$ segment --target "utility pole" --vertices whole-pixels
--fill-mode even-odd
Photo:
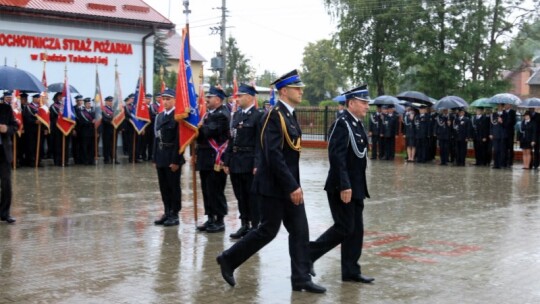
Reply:
[[[226,81],[227,60],[226,49],[226,15],[227,11],[226,6],[226,0],[222,0],[222,4],[221,11],[222,9],[221,31],[221,52],[223,68],[220,75],[220,82],[223,89],[225,89]]]

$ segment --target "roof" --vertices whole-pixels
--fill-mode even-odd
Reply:
[[[174,33],[174,34],[166,39],[167,50],[170,55],[169,59],[174,59],[179,60],[182,41],[182,38],[178,33]],[[206,59],[192,46],[190,46],[191,54],[191,60],[194,61],[206,62]]]
[[[157,26],[157,28],[170,29],[176,27],[173,23],[142,0],[117,0],[113,1],[107,0],[0,0],[0,10],[1,14],[10,13],[14,15],[37,16],[41,18],[60,19],[75,19],[79,22],[83,20],[91,22],[114,23],[125,25],[137,25],[147,27]]]
[[[532,85],[540,85],[540,68],[536,68],[536,71],[532,74],[530,78],[528,79],[527,84]]]

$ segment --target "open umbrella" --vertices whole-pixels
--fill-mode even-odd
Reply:
[[[515,95],[508,93],[500,93],[502,94],[497,94],[490,98],[488,102],[494,104],[503,104],[520,105],[521,103],[521,99]]]
[[[65,83],[55,83],[48,85],[47,89],[49,93],[50,92],[63,92],[64,84]],[[74,93],[78,94],[79,93],[77,89],[71,85],[69,85],[70,91],[70,93]]]
[[[406,91],[397,95],[396,97],[401,100],[404,100],[412,102],[416,102],[431,106],[433,105],[433,103],[429,97],[423,93],[415,91]]]
[[[467,108],[468,106],[467,102],[466,102],[461,98],[457,96],[446,96],[441,99],[435,103],[434,108],[436,110],[450,109],[459,108]]]
[[[524,108],[540,108],[540,98],[528,98],[522,103],[524,104],[519,105],[519,107]]]
[[[400,100],[395,97],[387,95],[381,95],[373,100],[370,104],[377,105],[395,105],[400,103]]]
[[[494,106],[494,104],[490,103],[489,102],[489,98],[479,98],[471,103],[470,105],[471,107],[484,108],[490,108]]]
[[[41,82],[33,75],[27,71],[12,67],[6,66],[5,65],[0,67],[0,90],[17,90],[31,92],[41,92],[45,90],[45,89]]]

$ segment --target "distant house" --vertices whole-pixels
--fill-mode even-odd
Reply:
[[[523,99],[531,97],[540,97],[540,57],[536,57],[529,61],[523,61],[521,65],[517,68],[513,70],[509,71],[504,71],[502,74],[503,79],[507,80],[512,84],[511,88],[509,92],[514,94]]]
[[[168,71],[177,73],[178,71],[179,60],[181,48],[182,38],[177,32],[166,39],[167,50],[170,55],[169,60],[170,66],[166,67]],[[191,64],[193,76],[193,79],[197,92],[203,76],[203,64],[207,60],[191,45]]]
[[[529,87],[530,98],[531,97],[535,97],[540,98],[540,67],[536,67],[534,72],[528,80],[527,83]]]

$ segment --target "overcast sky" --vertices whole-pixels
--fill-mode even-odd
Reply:
[[[226,34],[235,38],[242,53],[250,59],[251,66],[255,68],[258,75],[262,74],[265,69],[280,75],[293,69],[301,67],[304,47],[309,43],[324,39],[329,39],[336,30],[336,24],[327,13],[322,0],[280,0],[266,1],[244,0],[228,0],[226,4],[228,10],[227,27]],[[220,48],[220,35],[211,35],[210,27],[219,25],[221,18],[221,10],[216,8],[221,7],[222,0],[191,0],[189,5],[191,12],[189,18],[192,46],[206,58],[205,69],[210,68],[210,60]],[[143,0],[175,23],[179,32],[186,22],[183,12],[183,0]]]

